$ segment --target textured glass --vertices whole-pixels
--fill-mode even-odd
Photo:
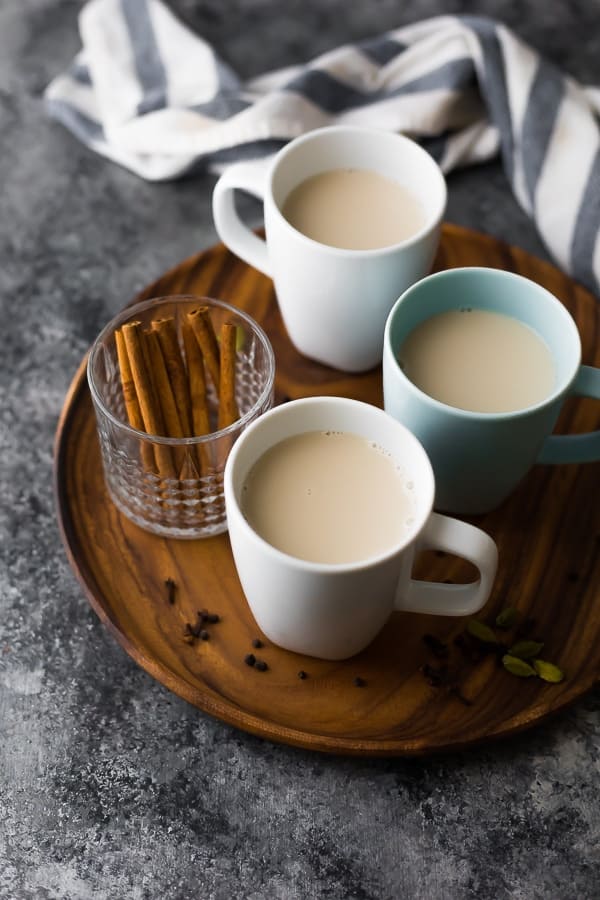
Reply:
[[[88,363],[88,379],[95,409],[105,478],[110,496],[122,513],[141,527],[160,535],[182,538],[196,538],[214,535],[227,530],[223,491],[223,473],[228,454],[240,433],[253,421],[272,406],[275,363],[272,348],[262,329],[246,314],[223,302],[203,297],[176,296],[151,300],[126,309],[103,330],[92,347]],[[241,418],[228,428],[197,438],[159,438],[134,430],[128,423],[119,372],[114,335],[115,331],[128,321],[138,321],[147,328],[153,319],[173,317],[181,340],[181,324],[186,313],[201,306],[208,306],[217,335],[224,320],[238,325],[238,343],[236,353],[236,399]],[[163,456],[167,454],[178,477],[161,477],[156,459],[157,450]],[[208,381],[208,400],[212,422],[215,430],[218,410],[217,395]]]

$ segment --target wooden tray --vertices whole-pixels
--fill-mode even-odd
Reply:
[[[536,633],[546,644],[543,656],[558,663],[568,675],[561,685],[548,685],[536,679],[520,680],[506,673],[491,656],[463,669],[463,693],[474,702],[469,707],[444,689],[429,686],[419,669],[427,661],[433,662],[421,637],[428,631],[448,641],[464,628],[465,621],[395,613],[375,642],[357,658],[340,663],[318,661],[269,646],[253,651],[269,663],[267,673],[248,668],[243,661],[259,631],[247,607],[234,567],[227,536],[191,542],[162,539],[142,531],[119,513],[106,494],[84,359],[71,385],[58,426],[55,453],[55,488],[60,526],[70,561],[94,609],[128,654],[161,683],[205,712],[265,738],[322,751],[371,755],[409,755],[459,748],[519,731],[558,711],[588,690],[600,676],[600,540],[599,465],[536,467],[509,500],[494,513],[471,519],[490,533],[499,544],[500,564],[494,592],[481,616],[490,617],[509,604],[536,620]],[[344,395],[381,405],[381,370],[350,377],[301,357],[288,342],[276,304],[271,281],[230,254],[223,246],[216,246],[180,264],[146,289],[136,300],[172,293],[198,293],[222,298],[248,311],[267,329],[277,357],[277,400],[322,394]],[[489,237],[446,224],[436,266],[484,265],[516,271],[541,283],[562,300],[575,317],[582,337],[584,362],[600,366],[600,306],[596,298],[552,266]],[[557,430],[575,432],[599,427],[598,403],[569,400]],[[454,558],[430,554],[419,559],[417,575],[435,580],[463,580],[467,565]],[[211,627],[210,639],[190,646],[183,641],[184,626],[204,607],[219,614],[222,622]],[[167,603],[164,579],[172,576],[178,585],[175,606]],[[367,681],[363,688],[353,685],[356,675]],[[305,670],[309,677],[300,681],[297,671]]]

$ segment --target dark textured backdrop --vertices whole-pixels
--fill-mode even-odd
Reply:
[[[112,314],[167,267],[215,240],[210,214],[211,177],[153,186],[92,155],[42,113],[41,93],[51,77],[64,68],[78,48],[77,17],[81,4],[72,0],[0,0],[0,298],[2,314],[0,369],[1,414],[0,601],[0,898],[249,898],[372,898],[446,900],[457,898],[597,898],[600,893],[600,731],[598,690],[553,722],[501,745],[423,761],[358,761],[322,757],[262,742],[214,721],[177,699],[133,664],[98,622],[68,566],[57,533],[51,487],[53,433],[67,387],[90,342]],[[244,76],[305,59],[336,45],[441,12],[478,12],[498,17],[581,80],[600,84],[600,0],[460,3],[437,0],[296,0],[286,3],[269,0],[179,0],[172,5]],[[544,256],[532,226],[518,209],[496,164],[450,176],[449,219],[493,233]],[[247,206],[257,222],[259,208]]]

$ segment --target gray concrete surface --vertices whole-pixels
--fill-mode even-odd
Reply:
[[[152,680],[125,655],[95,617],[69,567],[57,532],[51,486],[53,434],[67,387],[90,342],[112,314],[139,289],[177,261],[215,241],[209,204],[213,179],[205,175],[174,184],[150,185],[92,154],[44,115],[40,96],[47,82],[68,63],[78,47],[77,0],[0,0],[0,302],[2,310],[0,369],[0,899],[112,900],[116,898],[233,898],[427,900],[526,898],[589,900],[600,896],[600,692],[593,693],[553,721],[513,740],[466,753],[415,761],[328,758],[262,742],[199,713]],[[173,5],[244,76],[312,57],[317,52],[440,12],[477,12],[499,17],[581,80],[600,84],[600,1],[456,3],[439,0],[296,0],[286,3],[269,0],[174,0]],[[450,176],[449,219],[496,234],[544,256],[532,226],[514,202],[498,164]]]

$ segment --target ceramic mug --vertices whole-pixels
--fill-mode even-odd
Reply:
[[[234,164],[219,178],[213,194],[213,213],[216,229],[222,241],[242,259],[273,279],[282,316],[291,341],[303,355],[348,372],[366,371],[381,362],[383,329],[387,315],[399,293],[429,272],[438,245],[441,222],[446,204],[446,184],[440,169],[427,152],[410,139],[390,132],[347,126],[333,126],[309,132],[286,145],[273,159]],[[343,250],[310,239],[290,225],[280,211],[288,195],[301,181],[321,172],[339,168],[366,169],[381,174],[408,188],[424,209],[425,223],[417,233],[396,245],[371,250]],[[266,243],[244,225],[236,213],[233,196],[237,188],[264,200]]]
[[[523,276],[496,269],[474,267],[448,270],[429,276],[405,292],[392,309],[385,327],[383,363],[384,406],[387,412],[414,432],[427,451],[435,473],[436,485],[436,508],[456,513],[475,514],[492,510],[506,498],[535,463],[578,463],[600,460],[600,430],[581,435],[551,435],[565,398],[570,395],[600,398],[600,369],[581,365],[581,343],[575,322],[565,308],[549,291]],[[404,373],[397,359],[398,349],[410,332],[430,316],[465,306],[501,313],[513,317],[534,329],[549,348],[554,364],[555,382],[551,393],[539,403],[516,411],[497,413],[472,412],[452,407],[430,397],[413,384]]]
[[[424,448],[408,430],[378,408],[362,402],[335,397],[316,397],[289,402],[263,415],[239,437],[226,463],[224,485],[228,526],[234,560],[247,601],[259,627],[273,643],[293,651],[325,659],[344,659],[357,653],[372,641],[394,609],[448,616],[473,615],[484,605],[491,591],[497,564],[497,548],[490,536],[474,526],[432,512],[435,479]],[[275,548],[254,531],[243,514],[241,500],[246,479],[255,462],[270,448],[282,440],[305,432],[330,430],[347,432],[368,438],[393,456],[413,483],[415,510],[412,523],[403,537],[378,556],[345,564],[322,564],[298,559]],[[441,550],[466,558],[479,569],[479,580],[468,584],[443,584],[412,580],[411,571],[416,551],[429,548]]]

